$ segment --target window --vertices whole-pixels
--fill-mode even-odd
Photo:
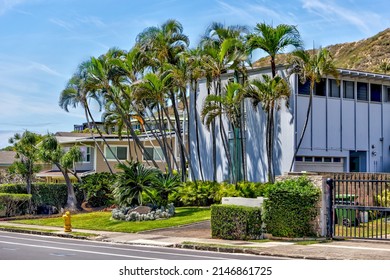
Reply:
[[[331,97],[335,97],[339,98],[340,96],[340,86],[341,85],[337,84],[337,81],[333,79],[329,79],[329,96]]]
[[[370,85],[371,89],[370,96],[370,100],[374,102],[381,102],[382,100],[381,96],[382,90],[382,86],[378,84],[372,84]]]
[[[316,162],[322,162],[322,157],[315,157],[314,160]]]
[[[339,157],[335,157],[334,159],[333,157],[333,162],[339,162],[337,163],[341,162],[341,158]]]
[[[324,162],[331,162],[332,158],[330,157],[325,157],[324,160]]]
[[[296,155],[295,160],[298,161],[302,162],[303,161],[303,157],[301,156],[297,156]]]
[[[320,96],[326,96],[326,79],[321,79],[321,81],[320,82],[315,84],[315,95]]]
[[[310,82],[307,80],[303,85],[299,80],[298,85],[298,94],[306,95],[310,95]]]
[[[144,160],[152,160],[152,159],[156,161],[162,161],[164,160],[164,156],[161,148],[159,147],[145,147],[145,152],[143,156]]]
[[[349,99],[354,99],[354,82],[350,81],[344,81],[343,83],[344,89],[343,87],[344,92],[343,97]]]
[[[106,145],[105,150],[105,155],[108,160],[115,160],[115,156],[120,160],[127,160],[127,147],[115,146],[110,146],[112,151],[112,153],[110,150]]]
[[[313,161],[313,157],[305,157],[305,162],[312,162]]]
[[[80,150],[82,154],[82,160],[80,161],[85,162],[90,162],[91,160],[91,148],[89,147],[80,147]]]
[[[368,100],[368,88],[367,83],[363,83],[359,82],[357,84],[357,99],[360,100],[364,100],[364,101]]]

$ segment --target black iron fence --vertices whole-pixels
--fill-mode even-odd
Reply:
[[[334,174],[327,182],[331,190],[332,196],[330,197],[331,209],[328,228],[328,232],[333,234],[333,238],[354,238],[373,239],[390,240],[390,174],[351,173]]]

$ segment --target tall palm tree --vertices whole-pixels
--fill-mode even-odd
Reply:
[[[202,37],[200,45],[206,56],[204,61],[207,65],[208,89],[210,88],[210,78],[212,81],[215,95],[221,95],[222,89],[222,84],[221,75],[229,69],[234,70],[234,79],[236,83],[244,82],[246,75],[244,64],[247,58],[245,45],[243,43],[248,30],[246,26],[225,26],[221,23],[213,22],[206,30],[205,35]],[[236,128],[241,135],[240,139],[241,143],[241,155],[243,171],[242,173],[244,181],[246,175],[244,142],[242,127],[242,123]],[[213,180],[216,180],[216,140],[215,121],[213,121],[211,129],[213,145],[213,164],[214,168],[213,175]],[[225,130],[222,120],[221,114],[219,120],[221,138],[224,139],[223,131]],[[227,149],[230,147],[226,145],[225,152],[228,153]],[[244,78],[240,80],[239,79],[240,74]],[[239,162],[233,163],[238,166]]]
[[[320,82],[323,77],[327,75],[330,75],[337,79],[339,78],[339,73],[333,61],[333,59],[328,49],[323,48],[319,48],[318,50],[310,52],[302,50],[298,50],[294,52],[291,58],[291,67],[290,74],[298,74],[301,83],[310,82],[310,90],[309,101],[305,120],[304,125],[293,156],[292,161],[290,168],[290,172],[292,170],[295,159],[304,138],[308,123],[311,116],[312,108],[312,103],[315,85],[315,84]]]
[[[77,70],[72,76],[67,83],[64,90],[60,94],[59,102],[59,106],[67,112],[69,112],[69,107],[75,108],[80,104],[84,110],[85,117],[89,128],[91,127],[90,121],[92,119],[93,127],[97,128],[95,121],[89,107],[88,99],[96,100],[101,110],[102,106],[102,102],[101,97],[99,92],[95,90],[90,90],[87,80],[88,80],[88,70],[90,66],[90,60],[82,62],[79,66]],[[102,156],[111,174],[113,174],[112,168],[108,162],[106,157],[97,142],[92,129],[91,128],[90,132],[93,139],[96,147]],[[105,140],[102,134],[100,134],[103,140]]]
[[[252,51],[259,49],[267,53],[270,57],[270,61],[272,77],[276,77],[276,55],[282,52],[291,46],[301,50],[303,43],[296,27],[291,25],[281,24],[275,27],[272,26],[265,23],[258,23],[255,28],[253,33],[248,36],[247,40],[247,44],[251,52]],[[268,153],[268,158],[267,162],[272,164],[268,166],[268,172],[271,176],[270,178],[272,183],[274,181],[274,177],[273,154]],[[274,106],[271,104],[269,112],[266,117],[271,118],[267,122],[268,125],[273,128],[275,127],[274,122]],[[268,143],[267,151],[273,150],[273,141]]]
[[[272,166],[274,147],[274,129],[272,119],[274,119],[273,112],[274,114],[274,108],[279,109],[281,105],[282,100],[288,101],[291,91],[287,81],[279,76],[272,78],[270,76],[263,74],[262,76],[262,80],[258,79],[251,80],[248,84],[245,89],[244,97],[251,99],[254,109],[257,110],[258,105],[261,104],[263,110],[266,114],[266,136],[267,158],[267,162],[268,166]],[[273,169],[268,167],[268,181],[273,183],[274,179]]]
[[[231,125],[234,139],[233,144],[233,153],[235,162],[239,161],[239,149],[237,143],[237,128],[239,128],[241,124],[242,111],[241,110],[241,102],[243,97],[241,84],[236,83],[230,83],[225,86],[222,95],[216,95],[212,94],[207,96],[204,103],[201,113],[201,118],[206,127],[209,128],[215,119],[223,115],[227,118]],[[227,152],[227,158],[233,177],[233,182],[236,183],[242,170],[232,164],[232,158],[228,147],[225,147]],[[222,139],[225,146],[230,146],[229,145],[227,139]]]
[[[174,67],[180,62],[180,54],[184,52],[189,46],[189,41],[188,36],[183,33],[183,27],[180,22],[170,19],[158,27],[151,27],[146,29],[137,36],[136,40],[136,44],[142,54],[142,57],[147,58],[147,68],[151,69],[153,72],[161,74]],[[184,137],[180,135],[182,132],[181,124],[177,106],[177,88],[172,83],[172,88],[168,89],[167,96],[172,106],[175,119],[176,135],[179,142],[180,155],[182,170],[186,169],[186,149],[183,141]],[[182,180],[185,181],[185,172],[182,172]]]
[[[299,49],[302,48],[303,44],[299,32],[295,26],[285,24],[281,24],[275,27],[272,26],[265,23],[258,23],[254,29],[254,32],[248,36],[248,46],[251,51],[258,49],[260,49],[267,53],[270,57],[270,61],[271,67],[272,77],[275,77],[276,73],[276,55],[284,51],[287,47],[292,46]]]

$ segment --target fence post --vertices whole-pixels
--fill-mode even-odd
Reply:
[[[332,239],[333,235],[333,179],[329,178],[326,181],[326,182],[328,186],[328,228],[327,237],[328,239]]]

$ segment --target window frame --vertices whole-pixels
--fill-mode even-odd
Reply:
[[[114,152],[114,148],[116,153],[117,154],[115,154],[117,158],[121,161],[129,160],[128,159],[128,146],[124,145],[110,145],[110,147]],[[111,158],[108,157],[108,153],[112,153],[111,152],[106,144],[104,147],[104,156],[106,157],[107,161],[116,161],[115,157]],[[117,149],[118,147],[127,149],[126,150],[126,158],[124,159],[119,158],[118,155]]]
[[[154,161],[159,162],[164,162],[165,160],[165,158],[161,147],[154,146],[156,147],[150,146],[144,146],[145,149],[152,149],[152,153],[153,151],[152,157]],[[161,158],[160,156],[159,158],[155,157],[155,153],[156,149],[160,149],[161,154]],[[142,157],[143,161],[152,160],[152,159],[147,159],[145,158],[146,154],[144,152]]]

